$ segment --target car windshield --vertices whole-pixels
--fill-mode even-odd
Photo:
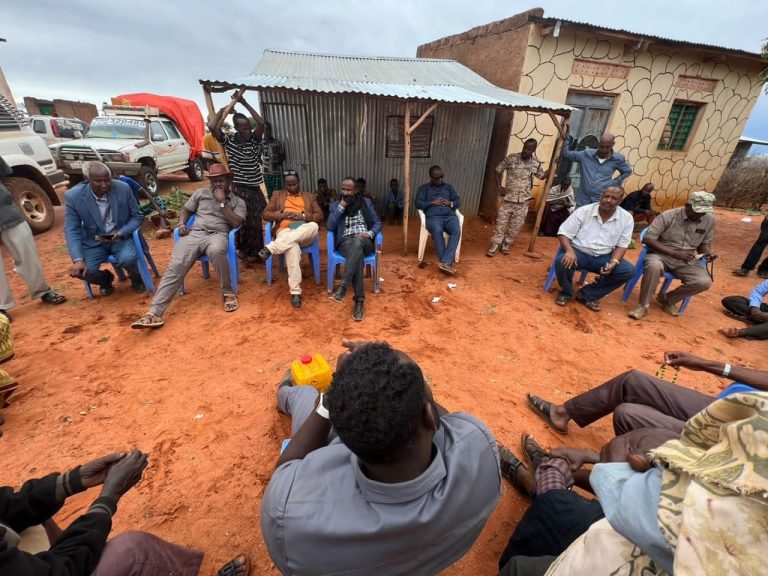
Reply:
[[[89,127],[85,136],[93,138],[126,139],[143,139],[145,134],[145,124],[143,120],[130,118],[108,117],[98,117],[93,119]]]

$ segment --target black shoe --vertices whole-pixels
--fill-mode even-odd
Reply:
[[[757,272],[757,276],[764,279],[768,279],[768,271],[764,270],[758,270]]]
[[[146,292],[146,287],[143,281],[139,281],[135,282],[133,281],[131,282],[132,288],[136,293],[142,293]]]
[[[330,298],[337,302],[342,302],[346,294],[346,287],[341,283],[331,295]]]
[[[103,284],[101,284],[99,289],[100,295],[105,296],[111,295],[114,291],[113,283],[114,281],[114,274],[108,270],[104,270],[100,272],[102,276],[105,279]]]
[[[272,257],[272,254],[269,249],[265,247],[260,250],[257,255],[264,262],[265,262],[270,258]]]
[[[363,307],[364,303],[361,301],[356,301],[354,307],[352,316],[353,320],[358,321],[362,321],[363,317]]]
[[[295,295],[291,295],[291,303],[293,307],[297,308],[301,307],[302,301],[301,295],[297,294],[293,294]]]

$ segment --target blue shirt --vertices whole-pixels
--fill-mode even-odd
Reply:
[[[750,307],[754,307],[760,309],[763,300],[768,292],[768,280],[765,280],[757,285],[750,294],[749,299],[749,303]]]
[[[620,186],[632,173],[632,169],[623,155],[615,151],[601,163],[597,156],[597,149],[587,149],[580,151],[572,151],[564,148],[562,156],[567,159],[580,163],[580,170],[581,178],[579,188],[576,194],[576,206],[581,206],[599,201],[603,190],[609,186]],[[614,171],[619,171],[619,176],[613,178]]]
[[[416,198],[415,204],[417,209],[424,211],[426,218],[442,218],[446,219],[455,216],[455,210],[459,208],[461,204],[460,198],[454,189],[450,184],[445,183],[440,186],[435,186],[430,182],[419,187]],[[451,207],[431,205],[435,199],[444,199],[453,203]]]

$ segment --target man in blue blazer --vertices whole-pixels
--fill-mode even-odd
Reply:
[[[329,231],[333,231],[335,235],[335,248],[346,258],[344,277],[330,297],[338,303],[344,299],[348,286],[352,285],[354,289],[354,304],[353,319],[360,322],[363,318],[363,305],[365,298],[363,282],[364,270],[364,257],[373,253],[375,239],[381,228],[381,223],[371,201],[357,192],[355,178],[347,177],[342,182],[340,200],[331,204],[326,225]]]
[[[65,192],[65,236],[72,263],[69,270],[69,275],[99,286],[101,295],[112,294],[114,275],[108,270],[100,270],[100,266],[111,254],[115,257],[118,265],[126,269],[135,292],[145,292],[145,287],[138,270],[137,257],[132,234],[142,223],[144,218],[129,186],[123,182],[112,180],[109,168],[101,162],[89,162],[84,170],[86,181]]]

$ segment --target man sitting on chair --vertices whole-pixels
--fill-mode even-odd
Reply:
[[[663,273],[668,272],[681,281],[682,285],[670,293],[657,295],[657,299],[664,312],[672,316],[678,316],[676,305],[685,298],[706,291],[713,282],[705,267],[701,266],[697,261],[702,255],[711,260],[717,256],[711,252],[711,244],[714,233],[715,221],[713,217],[715,196],[704,191],[692,192],[685,206],[665,211],[655,218],[643,240],[648,249],[644,260],[639,305],[629,312],[629,317],[638,320],[646,316],[649,310],[651,298]]]
[[[108,270],[100,270],[100,266],[111,256],[115,257],[117,266],[124,268],[128,273],[133,289],[140,293],[146,290],[138,269],[136,249],[132,235],[141,225],[144,218],[129,186],[122,182],[112,179],[110,170],[104,163],[93,161],[84,165],[84,174],[86,181],[73,187],[65,193],[65,237],[72,264],[69,269],[69,275],[100,286],[100,295],[106,296],[113,293],[114,275]]]
[[[319,228],[318,224],[324,220],[324,215],[316,200],[315,196],[309,193],[300,191],[300,180],[296,171],[289,170],[283,173],[283,182],[285,189],[274,191],[263,213],[263,220],[279,223],[275,226],[275,239],[260,250],[259,257],[265,261],[274,255],[284,254],[288,275],[288,280],[291,302],[294,307],[301,307],[301,287],[302,275],[300,263],[301,248],[311,245],[317,239]]]
[[[635,273],[634,265],[622,259],[631,240],[634,223],[631,215],[619,206],[623,193],[621,187],[609,186],[604,189],[599,202],[577,208],[560,227],[557,235],[565,255],[555,261],[555,270],[560,289],[555,301],[558,306],[565,306],[573,295],[572,281],[574,273],[578,268],[599,274],[597,280],[581,289],[576,298],[592,311],[600,311],[599,300],[628,281]]]
[[[461,230],[458,218],[455,212],[461,205],[460,198],[452,186],[444,182],[444,175],[442,169],[438,166],[432,166],[429,170],[430,182],[421,186],[418,190],[415,204],[417,209],[422,210],[425,214],[425,225],[432,237],[439,261],[438,268],[443,272],[449,275],[456,275],[455,257],[461,235]],[[448,233],[449,240],[446,248],[443,233]]]
[[[234,312],[239,305],[231,283],[230,267],[227,255],[229,243],[228,235],[231,230],[241,225],[246,215],[246,202],[232,193],[232,175],[223,164],[212,165],[209,175],[211,187],[197,190],[188,200],[181,211],[179,230],[180,239],[173,249],[170,262],[159,283],[149,311],[130,326],[135,329],[160,328],[164,325],[163,316],[188,272],[201,256],[206,255],[214,265],[219,277],[225,312]],[[194,213],[195,223],[189,228],[186,223]]]
[[[355,179],[348,177],[342,181],[340,200],[331,204],[329,217],[327,221],[327,228],[335,234],[335,248],[346,258],[344,276],[341,282],[331,296],[334,301],[341,302],[344,298],[349,285],[353,285],[355,302],[352,318],[357,321],[363,320],[363,306],[365,298],[363,278],[364,270],[364,258],[375,251],[375,239],[381,228],[381,223],[372,202],[358,191]]]

